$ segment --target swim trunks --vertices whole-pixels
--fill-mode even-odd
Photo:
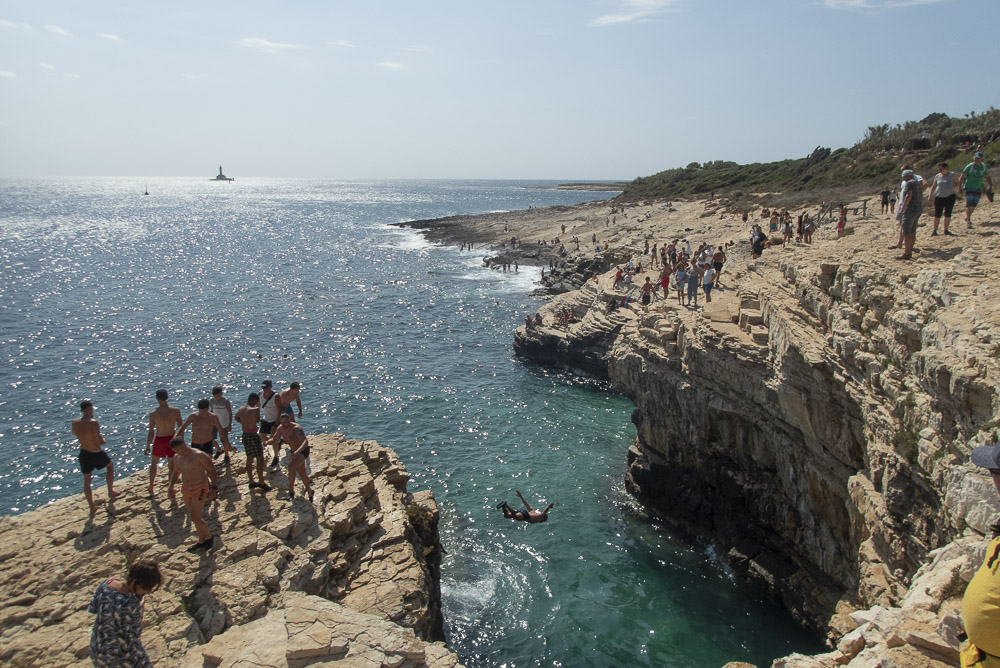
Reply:
[[[977,190],[973,190],[965,189],[966,205],[968,207],[976,207],[980,200],[982,195],[982,191]]]
[[[271,434],[273,426],[276,423],[264,420],[261,420],[260,426],[259,433],[266,434]]]
[[[79,461],[81,472],[86,476],[96,469],[103,469],[111,464],[111,460],[103,450],[97,452],[93,452],[85,450],[81,450],[79,456]]]
[[[660,281],[662,289],[665,291],[669,288],[669,283],[670,279],[669,276],[661,276]]]
[[[650,302],[650,296],[646,294],[645,294],[641,296],[641,303],[644,305],[648,305]]]
[[[154,438],[152,452],[152,457],[163,458],[165,457],[170,458],[176,455],[169,445],[174,435],[172,434],[167,436],[158,436]]]
[[[714,261],[713,266],[716,271],[716,272],[720,272],[723,267],[724,262],[715,262]]]
[[[301,453],[292,453],[290,457],[288,462],[290,466],[294,466],[304,461],[309,457],[310,449],[308,445]]]
[[[213,448],[212,441],[207,442],[199,444],[195,443],[191,443],[191,447],[199,450],[209,455],[213,455]]]
[[[512,519],[515,519],[523,521],[529,521],[529,513],[522,510],[518,510],[512,515]]]
[[[287,414],[289,415],[293,415],[293,411],[290,405],[287,405],[282,408],[282,412]]]
[[[243,431],[241,436],[242,444],[248,458],[263,457],[263,452],[261,440],[259,434],[255,432],[247,432]]]
[[[209,494],[209,484],[205,482],[201,484],[191,487],[184,486],[181,491],[183,500],[185,501],[192,500],[202,502],[207,501]]]

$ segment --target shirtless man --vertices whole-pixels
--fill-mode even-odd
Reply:
[[[298,382],[292,382],[288,389],[281,391],[278,395],[276,399],[277,404],[280,411],[289,415],[293,415],[293,411],[291,407],[292,400],[297,404],[297,417],[301,419],[303,415],[301,402],[299,397],[300,385]]]
[[[523,497],[519,490],[515,490],[517,495],[527,509],[527,511],[519,510],[515,510],[508,505],[506,501],[501,502],[497,507],[503,511],[504,517],[518,521],[525,521],[529,523],[541,523],[547,521],[548,517],[548,512],[554,507],[554,503],[550,504],[542,511],[534,510]]]
[[[237,411],[235,419],[242,427],[241,439],[246,455],[246,469],[249,481],[249,489],[259,488],[265,491],[270,491],[270,487],[264,483],[264,474],[263,449],[260,435],[257,431],[257,426],[260,414],[260,402],[258,394],[254,392],[249,395],[247,403]],[[259,482],[254,482],[253,467],[256,462],[257,475]]]
[[[90,508],[90,518],[94,517],[97,511],[97,506],[94,502],[91,487],[91,475],[93,470],[106,468],[106,478],[108,490],[109,502],[121,494],[113,490],[114,471],[111,460],[101,447],[107,441],[99,434],[99,423],[93,419],[93,404],[88,400],[83,400],[80,405],[82,417],[72,420],[72,432],[77,438],[80,444],[79,462],[84,481],[84,493]]]
[[[722,246],[718,246],[715,252],[712,256],[712,265],[715,271],[714,281],[714,285],[718,286],[724,263],[728,260]]]
[[[271,437],[272,443],[277,443],[284,439],[289,445],[292,451],[288,463],[289,497],[294,499],[294,486],[295,476],[298,475],[303,481],[308,499],[312,502],[314,495],[306,469],[305,464],[309,454],[309,444],[303,429],[293,421],[291,413],[282,413],[279,419],[279,425]]]
[[[213,429],[218,432],[227,449],[231,448],[227,435],[220,423],[217,416],[209,411],[210,405],[209,399],[200,399],[197,405],[198,411],[190,414],[175,434],[183,440],[183,435],[189,424],[192,428],[191,448],[200,450],[208,455],[212,455],[213,445]],[[224,450],[217,450],[219,454]]]
[[[177,428],[182,422],[180,410],[167,404],[168,392],[164,389],[160,389],[155,393],[159,406],[149,414],[149,426],[144,454],[149,455],[152,446],[152,456],[149,480],[149,495],[151,499],[155,497],[154,485],[160,459],[166,457],[168,464],[168,480],[173,471],[173,460],[174,454],[169,445]]]
[[[179,478],[182,484],[181,492],[183,501],[198,535],[198,542],[187,550],[191,552],[211,548],[214,539],[203,517],[203,509],[206,502],[217,497],[217,475],[211,457],[202,451],[194,450],[185,443],[183,438],[179,435],[171,440],[170,446],[175,454],[175,466],[169,482],[168,494],[171,499],[175,498],[175,484]]]

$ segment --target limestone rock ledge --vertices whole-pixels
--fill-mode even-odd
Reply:
[[[540,310],[546,326],[516,329],[514,347],[521,356],[587,370],[607,378],[635,403],[637,438],[628,455],[627,487],[682,532],[717,544],[737,572],[786,605],[800,621],[835,643],[855,627],[849,613],[875,606],[898,607],[931,551],[968,532],[982,537],[1000,512],[1000,504],[988,478],[967,463],[971,449],[996,439],[1000,406],[1000,269],[985,249],[967,248],[945,261],[890,272],[868,239],[768,253],[763,260],[750,261],[745,248],[735,247],[711,304],[695,311],[668,299],[607,313],[607,302],[624,294],[613,288],[611,274],[552,300]]]
[[[86,666],[93,616],[85,611],[95,587],[107,577],[122,577],[131,563],[142,558],[157,560],[165,577],[164,587],[145,600],[143,643],[156,666],[296,666],[345,658],[360,666],[456,666],[457,658],[444,647],[440,612],[438,518],[432,492],[407,493],[408,474],[394,452],[371,441],[348,440],[341,435],[310,436],[314,505],[302,497],[288,498],[285,471],[270,473],[271,493],[247,492],[244,456],[234,455],[230,472],[220,467],[219,499],[205,508],[209,526],[216,538],[215,547],[205,555],[185,551],[196,539],[182,505],[167,500],[165,485],[159,487],[157,503],[147,500],[148,474],[141,472],[115,484],[124,494],[115,501],[113,514],[102,511],[88,524],[86,503],[80,493],[24,514],[0,519],[0,597],[7,603],[0,611],[0,664],[14,666]],[[94,496],[107,499],[103,488]]]
[[[982,562],[989,541],[976,536],[967,536],[929,553],[927,563],[917,572],[907,593],[896,607],[876,606],[849,614],[851,629],[841,638],[833,651],[815,656],[793,655],[776,660],[771,668],[833,668],[839,666],[859,668],[919,666],[923,668],[946,668],[958,665],[963,641],[958,638],[961,630],[961,596]]]

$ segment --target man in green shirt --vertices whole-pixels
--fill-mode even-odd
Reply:
[[[966,219],[967,227],[972,228],[971,217],[972,213],[978,204],[983,192],[983,180],[989,185],[988,196],[992,202],[992,193],[993,185],[987,168],[983,161],[983,152],[976,152],[973,157],[973,162],[968,164],[963,170],[959,182],[959,187],[965,189],[966,203]]]

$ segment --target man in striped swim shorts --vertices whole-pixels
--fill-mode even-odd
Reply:
[[[264,483],[264,467],[262,442],[257,427],[260,416],[260,402],[258,394],[254,392],[249,395],[247,403],[238,410],[234,418],[242,427],[241,439],[246,455],[246,468],[250,489],[257,488],[265,492],[270,491],[270,487]],[[254,481],[253,468],[256,463],[257,475],[257,482]]]

